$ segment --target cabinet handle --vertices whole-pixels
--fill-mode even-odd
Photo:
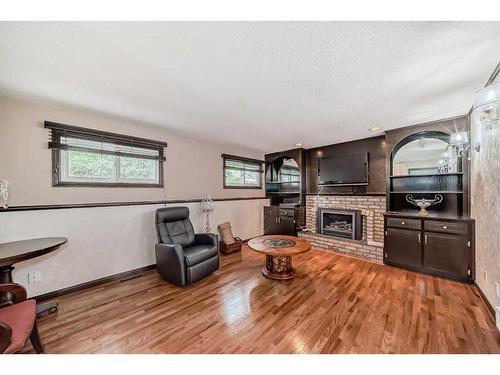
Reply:
[[[418,234],[418,242],[421,243],[421,234]]]
[[[428,241],[428,237],[426,234],[425,236],[425,243],[426,245]]]

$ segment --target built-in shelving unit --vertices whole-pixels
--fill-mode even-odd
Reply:
[[[450,144],[450,134],[458,130],[467,131],[467,118],[445,120],[439,123],[399,129],[386,132],[387,210],[384,219],[384,247],[383,262],[387,264],[429,274],[472,283],[475,277],[474,238],[474,220],[468,217],[468,203],[469,189],[468,185],[469,165]],[[410,193],[414,199],[434,199],[437,194],[443,197],[441,202],[427,208],[428,216],[419,216],[419,208],[406,200]]]
[[[305,224],[305,211],[304,204],[305,182],[305,149],[299,148],[274,153],[265,155],[265,185],[266,195],[270,200],[270,207],[264,207],[264,232],[267,234],[296,234]]]
[[[305,186],[305,158],[303,149],[294,149],[265,155],[266,166],[265,164],[265,182],[266,194],[271,200],[271,205],[278,206],[281,204],[287,204],[301,206],[303,205],[303,197]]]
[[[417,208],[407,201],[406,197],[410,194],[416,199],[421,198],[432,199],[438,194],[444,197],[442,202],[430,208],[433,212],[461,216],[464,212],[464,176],[461,157],[449,146],[450,134],[439,131],[429,131],[412,134],[401,140],[394,148],[390,155],[388,183],[388,193],[387,202],[389,211],[410,212],[416,212]],[[439,147],[443,147],[441,153],[447,155],[451,161],[449,166],[443,166],[446,162],[440,154],[434,150]]]

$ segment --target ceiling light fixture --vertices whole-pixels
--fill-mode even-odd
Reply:
[[[369,131],[373,133],[379,132],[383,129],[381,127],[375,126],[376,127],[372,127],[368,129]]]

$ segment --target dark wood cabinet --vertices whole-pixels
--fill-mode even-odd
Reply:
[[[406,266],[415,266],[421,264],[421,243],[420,239],[421,235],[421,231],[393,228],[387,228],[387,236],[385,257],[395,264]]]
[[[282,208],[275,206],[264,206],[264,235],[276,234],[291,235],[296,235],[297,231],[297,220],[296,220],[299,209],[289,208]]]
[[[294,216],[279,216],[278,221],[279,219],[279,234],[291,235],[295,235],[295,220]]]
[[[464,236],[436,233],[428,233],[426,232],[424,236],[424,242],[423,265],[427,269],[460,277],[467,278],[470,272],[468,252],[469,252],[468,241]]]
[[[415,215],[396,215],[386,214],[385,223],[384,263],[434,275],[469,282],[474,281],[474,221],[468,218],[444,219],[433,217],[419,217]]]
[[[274,206],[265,206],[264,209],[264,234],[267,235],[273,234],[277,234],[279,230],[278,215],[278,207]]]

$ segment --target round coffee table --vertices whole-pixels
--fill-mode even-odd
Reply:
[[[261,270],[264,276],[274,280],[291,280],[295,275],[295,271],[292,267],[292,256],[310,251],[311,246],[304,238],[284,235],[267,235],[251,239],[248,243],[249,248],[255,251],[266,255],[266,262],[265,267]]]

